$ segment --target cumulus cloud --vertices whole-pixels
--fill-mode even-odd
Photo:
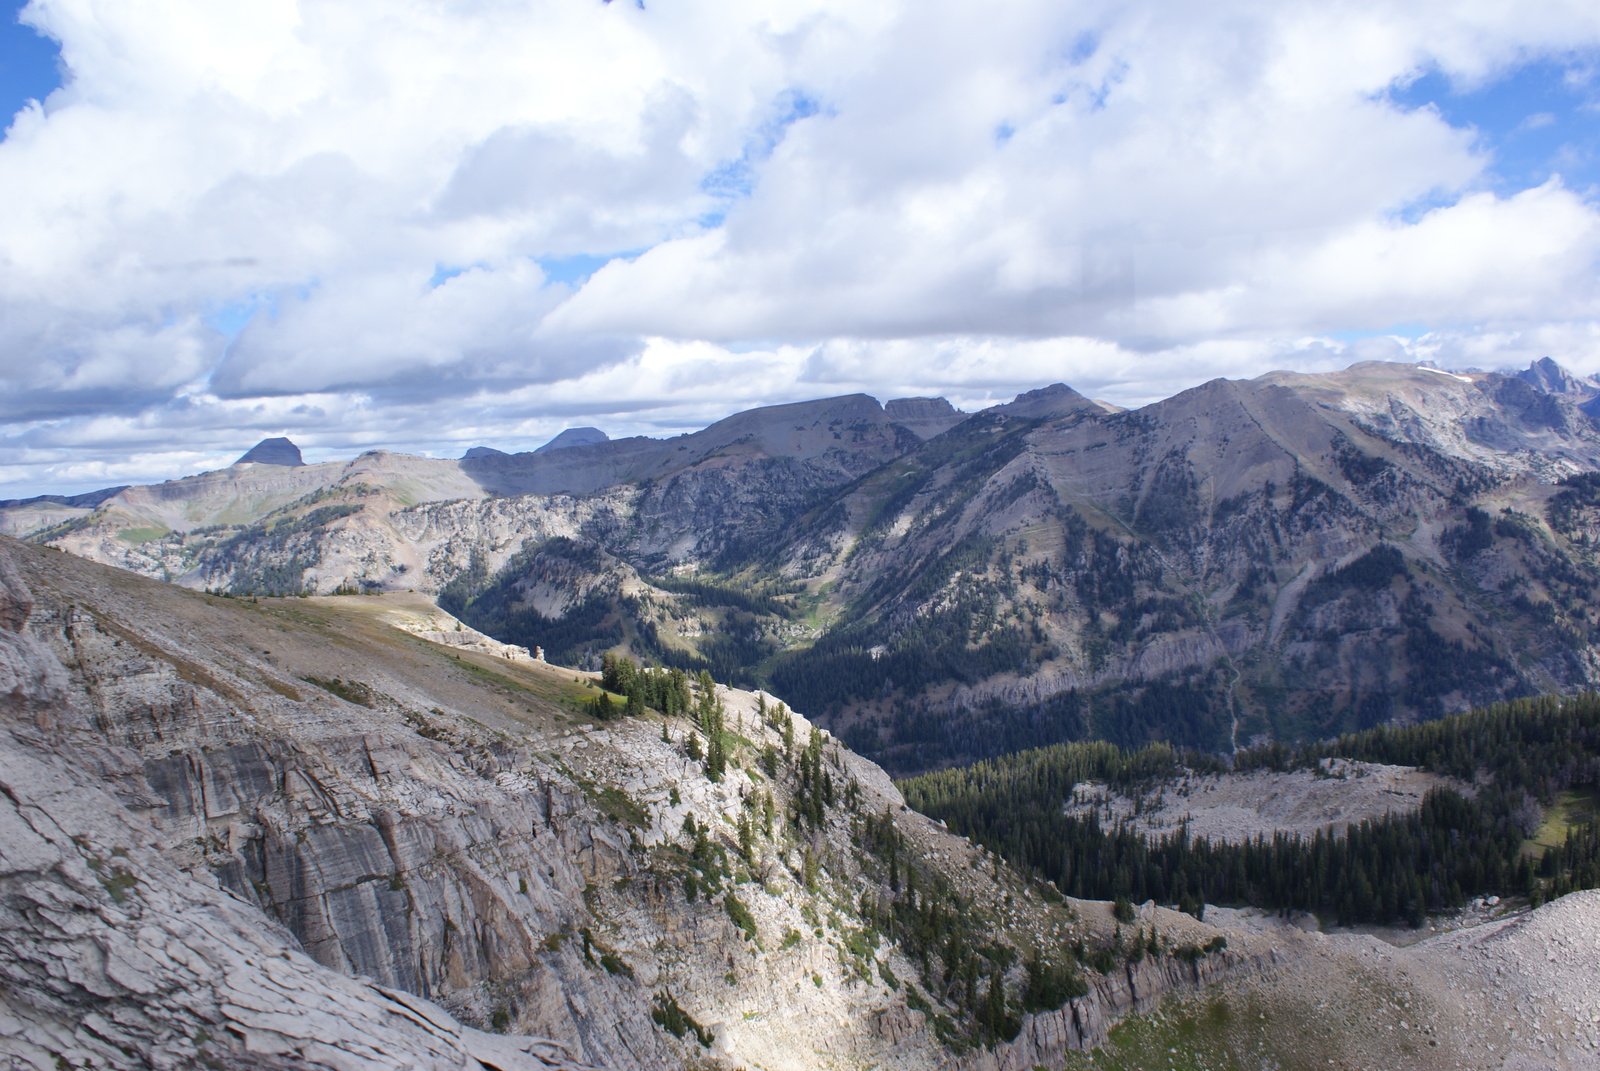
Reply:
[[[68,84],[15,117],[0,150],[0,484],[14,490],[177,475],[202,458],[232,459],[253,434],[292,433],[314,452],[378,444],[443,453],[475,440],[529,446],[573,420],[621,433],[679,431],[738,407],[838,392],[941,393],[972,407],[1057,379],[1127,405],[1216,376],[1330,367],[1369,353],[1493,365],[1549,353],[1586,372],[1600,368],[1600,218],[1593,196],[1559,181],[1508,193],[1492,181],[1493,148],[1431,109],[1398,106],[1394,91],[1433,71],[1462,87],[1486,85],[1534,59],[1596,55],[1600,12],[1562,3],[1271,4],[1024,0],[997,10],[954,2],[525,3],[508,0],[277,0],[241,7],[196,1],[32,0],[23,17],[61,43]],[[601,266],[586,278],[552,268],[566,257]]]

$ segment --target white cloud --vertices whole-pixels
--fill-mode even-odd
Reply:
[[[1390,103],[1385,91],[1436,68],[1462,86],[1482,84],[1522,62],[1600,47],[1600,11],[1563,3],[1245,4],[1021,2],[996,8],[939,0],[887,2],[513,3],[508,0],[271,0],[242,7],[191,0],[32,0],[25,17],[61,41],[70,84],[16,119],[0,149],[0,422],[0,483],[18,487],[116,472],[241,449],[242,430],[287,431],[332,450],[363,441],[446,451],[473,437],[531,442],[581,414],[613,431],[679,429],[738,407],[855,389],[890,394],[941,392],[972,406],[1056,379],[1123,402],[1149,399],[1212,376],[1335,365],[1358,349],[1492,364],[1548,350],[1586,372],[1598,366],[1600,223],[1593,200],[1557,184],[1496,196],[1472,132]],[[622,254],[577,289],[545,277],[539,259]],[[261,310],[233,340],[207,324],[242,303]],[[1423,325],[1421,339],[1336,342],[1401,323]]]

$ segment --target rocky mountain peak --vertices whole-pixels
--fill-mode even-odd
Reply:
[[[910,430],[925,440],[946,430],[965,419],[969,415],[957,409],[944,397],[912,397],[889,400],[884,406],[885,413],[890,420]]]
[[[1060,382],[1020,394],[1012,402],[992,407],[991,412],[1026,418],[1048,418],[1082,410],[1104,411],[1099,405],[1066,385]]]
[[[844,430],[872,426],[883,428],[884,412],[876,399],[864,394],[842,396],[762,407],[736,413],[677,441],[692,453],[708,453],[740,443],[769,456],[813,457],[844,441]]]
[[[278,465],[288,467],[300,467],[305,464],[299,448],[286,437],[275,437],[262,440],[238,459],[235,464],[253,463]]]
[[[910,397],[890,400],[884,404],[884,410],[891,418],[900,421],[914,420],[959,415],[960,411],[955,409],[948,400],[942,397]]]
[[[610,437],[601,428],[583,427],[565,429],[552,439],[536,449],[533,453],[540,453],[581,446],[594,445],[610,441]]]
[[[505,457],[510,456],[505,452],[494,448],[482,446],[475,446],[467,450],[462,457],[463,460],[468,460],[495,457]]]
[[[1576,376],[1547,356],[1531,363],[1528,369],[1515,373],[1516,377],[1547,393],[1577,395],[1587,397],[1600,392],[1600,385],[1590,378]]]

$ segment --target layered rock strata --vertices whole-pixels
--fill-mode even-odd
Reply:
[[[167,833],[108,792],[92,767],[119,759],[112,749],[84,756],[63,741],[62,732],[83,714],[74,708],[74,676],[32,632],[34,595],[4,548],[0,550],[0,942],[0,1051],[14,1067],[180,1068],[184,1067],[380,1069],[399,1067],[516,1071],[587,1068],[556,1042],[538,1038],[495,1036],[464,1026],[438,1005],[409,993],[330,969],[307,954],[291,934],[219,884],[204,869],[185,872],[158,848]]]

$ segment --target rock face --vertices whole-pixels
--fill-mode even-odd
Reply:
[[[953,1065],[963,1071],[1025,1071],[1062,1062],[1066,1054],[1090,1052],[1105,1044],[1113,1027],[1131,1014],[1155,1011],[1167,997],[1190,993],[1227,979],[1247,978],[1273,965],[1275,957],[1270,951],[1246,956],[1224,952],[1190,964],[1170,957],[1126,965],[1107,976],[1096,978],[1088,995],[1071,1001],[1059,1010],[1028,1017],[1017,1039],[992,1051],[968,1056]]]
[[[68,671],[37,633],[36,609],[59,622],[61,610],[47,598],[41,607],[7,550],[0,546],[0,979],[0,1052],[16,1067],[393,1068],[580,1068],[561,1045],[542,1039],[491,1035],[463,1026],[437,1004],[329,969],[306,955],[290,935],[201,871],[185,872],[161,849],[164,830],[141,817],[159,798],[114,796],[85,760],[137,778],[137,753],[117,748],[60,751],[62,739],[89,727],[76,690],[83,663]],[[211,804],[234,789],[212,771]],[[102,727],[117,713],[114,701],[98,710]],[[178,722],[165,720],[166,741],[177,745]],[[86,617],[67,628],[93,628]]]
[[[286,437],[276,437],[262,440],[239,458],[235,464],[257,463],[293,467],[298,467],[304,464],[299,448]]]
[[[1600,393],[1600,386],[1591,377],[1578,377],[1569,372],[1549,357],[1544,357],[1532,363],[1529,368],[1517,373],[1517,378],[1529,383],[1543,393],[1576,395],[1583,398],[1590,398]]]
[[[889,419],[913,431],[920,438],[926,440],[947,430],[966,418],[968,414],[956,409],[944,398],[917,397],[890,400],[884,404],[884,410]]]
[[[1061,416],[1086,410],[1102,411],[1099,405],[1061,382],[1046,387],[1026,392],[1017,396],[1011,403],[994,407],[994,412],[1020,418],[1040,418]]]

